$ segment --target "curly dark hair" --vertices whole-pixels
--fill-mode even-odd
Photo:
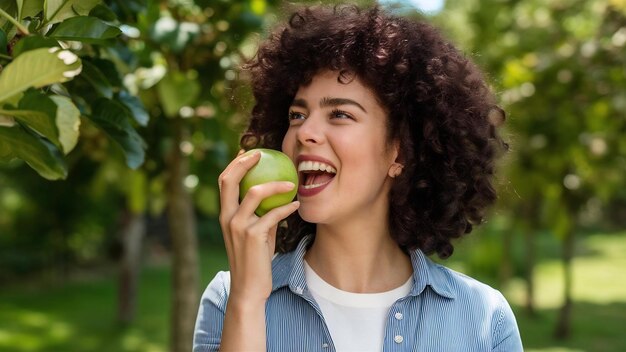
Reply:
[[[479,69],[439,34],[438,30],[423,20],[414,20],[393,15],[377,6],[365,9],[346,5],[331,7],[306,7],[295,12],[284,26],[277,29],[261,44],[256,56],[243,67],[250,73],[255,101],[249,126],[240,141],[243,148],[265,147],[279,150],[289,125],[287,117],[289,108],[299,87],[310,82],[315,74],[327,69],[351,73],[338,78],[355,75],[373,90],[379,101],[388,111],[388,141],[399,141],[404,170],[394,181],[390,194],[389,214],[390,234],[403,250],[420,249],[428,255],[436,253],[442,258],[448,258],[454,250],[452,240],[472,231],[473,226],[483,221],[485,210],[497,198],[493,185],[494,163],[499,151],[508,147],[496,133],[496,127],[504,122],[504,113],[498,106]],[[277,252],[292,251],[303,236],[315,233],[315,225],[304,221],[297,212],[287,218],[280,228],[277,238]]]

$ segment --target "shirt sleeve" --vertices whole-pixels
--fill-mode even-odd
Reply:
[[[494,329],[494,339],[495,345],[492,351],[495,352],[523,352],[523,347],[517,323],[513,312],[510,306],[504,297],[500,294],[499,294],[501,301],[500,308],[496,317]]]
[[[221,271],[217,274],[207,287],[202,296],[195,326],[193,341],[193,352],[199,352],[218,351],[220,346],[227,300],[230,284],[230,273]]]

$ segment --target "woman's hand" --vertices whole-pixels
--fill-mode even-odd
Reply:
[[[271,182],[253,186],[247,193],[243,200],[239,204],[239,183],[244,176],[260,159],[260,152],[242,157],[242,151],[227,167],[219,177],[221,210],[219,219],[225,242],[231,273],[231,285],[229,299],[229,304],[234,304],[240,308],[248,309],[259,305],[263,307],[271,292],[272,285],[271,262],[274,252],[277,226],[279,222],[299,208],[299,202],[295,201],[286,205],[273,209],[260,218],[254,212],[264,198],[291,190],[295,185],[290,182]]]

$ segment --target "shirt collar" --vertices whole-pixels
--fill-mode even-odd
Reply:
[[[273,291],[286,286],[293,292],[300,295],[307,289],[304,266],[304,255],[313,236],[304,236],[295,250],[287,253],[276,255],[272,262]],[[450,298],[455,298],[448,276],[441,266],[431,261],[421,250],[417,249],[410,252],[410,256],[413,269],[413,274],[414,284],[408,296],[419,296],[428,285],[434,292],[443,297]]]
[[[290,290],[297,294],[301,295],[306,288],[306,284],[304,264],[304,257],[308,245],[313,236],[309,235],[304,237],[299,243],[296,249],[290,252],[278,255],[273,259],[272,264],[273,291],[285,286],[289,286]]]
[[[442,266],[433,262],[421,250],[417,249],[410,252],[411,261],[413,269],[413,274],[414,284],[409,294],[409,295],[416,296],[421,294],[428,285],[435,293],[436,293],[443,297],[454,299],[455,295],[452,290],[451,284],[449,276]]]

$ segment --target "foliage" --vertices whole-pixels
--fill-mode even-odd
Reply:
[[[65,243],[74,236],[90,238],[98,244],[101,257],[117,224],[114,209],[125,203],[137,213],[147,210],[153,217],[160,217],[167,202],[164,192],[168,173],[165,165],[172,143],[172,123],[175,118],[183,118],[190,131],[179,147],[193,162],[185,183],[207,228],[214,229],[218,205],[217,176],[237,150],[238,136],[251,101],[247,88],[239,83],[237,68],[253,51],[265,14],[273,2],[253,1],[233,6],[225,2],[187,1],[165,3],[136,1],[99,3],[87,11],[87,2],[81,2],[79,14],[72,10],[73,2],[64,1],[46,11],[41,11],[42,2],[25,2],[21,10],[22,22],[30,32],[24,36],[3,16],[1,24],[9,35],[9,50],[0,59],[6,67],[1,77],[23,56],[34,50],[46,51],[45,47],[68,47],[65,51],[78,55],[81,66],[81,72],[71,80],[30,90],[23,100],[5,108],[17,116],[21,110],[32,111],[19,119],[13,117],[1,127],[0,150],[10,147],[11,154],[0,152],[2,160],[18,157],[39,167],[38,171],[52,179],[64,178],[83,191],[78,198],[70,198],[69,185],[43,182],[48,192],[31,192],[43,183],[35,178],[23,177],[23,163],[15,160],[5,165],[0,176],[0,225],[4,233],[14,234],[19,232],[24,242],[23,254],[31,269],[41,265],[41,253],[47,245],[51,253],[66,253],[53,258],[65,258],[71,262],[76,257]],[[111,216],[98,224],[98,236],[51,223],[64,224],[66,219],[99,218],[94,213]],[[99,206],[60,207],[54,204],[63,200],[82,199],[81,203],[93,203]],[[46,212],[51,222],[24,223],[41,212]],[[15,20],[20,9],[16,3],[7,1],[6,8]],[[7,238],[2,253],[17,249],[16,244]],[[43,247],[30,257],[27,242]],[[137,170],[131,172],[120,165],[120,160]],[[72,114],[64,113],[53,105],[65,106]],[[123,33],[107,39],[118,27]],[[221,234],[211,230],[210,235],[217,240]],[[34,147],[40,153],[32,157],[30,152]],[[88,28],[85,21],[90,19],[94,25]],[[67,39],[84,35],[80,41]],[[54,199],[50,194],[67,194]],[[71,171],[79,174],[72,178]],[[19,128],[21,134],[12,133]],[[3,261],[7,269],[12,266]]]
[[[457,21],[440,22],[473,52],[481,53],[476,58],[492,76],[505,108],[509,113],[508,130],[510,134],[511,150],[505,174],[506,183],[501,188],[501,210],[510,216],[512,228],[504,235],[505,251],[511,252],[512,233],[522,233],[524,237],[524,274],[527,290],[527,310],[531,315],[534,310],[534,286],[533,269],[535,264],[537,241],[535,234],[547,230],[561,241],[565,280],[562,309],[553,335],[563,339],[570,333],[573,281],[572,259],[575,254],[576,237],[592,226],[623,226],[623,217],[613,216],[624,211],[607,211],[625,203],[626,193],[621,185],[626,174],[625,144],[622,135],[626,129],[626,102],[623,89],[625,83],[623,47],[626,43],[626,19],[623,2],[609,0],[590,2],[572,0],[562,1],[452,1],[448,2],[449,17]]]
[[[179,278],[194,278],[197,271],[194,209],[188,200],[189,193],[196,199],[201,216],[208,217],[210,223],[216,222],[217,206],[217,176],[236,151],[238,133],[243,126],[243,115],[238,110],[247,110],[248,99],[230,100],[248,93],[239,94],[236,69],[254,44],[250,33],[259,30],[270,2],[257,0],[233,5],[224,2],[188,1],[111,1],[98,5],[73,1],[46,1],[30,28],[20,28],[20,5],[11,11],[18,14],[11,23],[22,32],[6,57],[9,61],[29,48],[64,43],[80,55],[82,72],[75,79],[37,93],[66,95],[83,117],[77,151],[66,157],[73,165],[60,164],[66,160],[58,154],[56,169],[36,171],[52,180],[67,177],[74,187],[85,186],[83,197],[66,198],[53,191],[32,195],[26,183],[12,177],[11,170],[19,170],[19,164],[10,165],[4,184],[15,184],[18,191],[11,192],[13,197],[43,198],[50,203],[34,201],[31,213],[18,205],[5,218],[12,238],[0,239],[0,254],[19,249],[24,255],[1,260],[8,262],[9,274],[0,273],[0,280],[10,278],[23,257],[44,257],[41,252],[54,253],[51,260],[33,261],[29,269],[51,263],[56,267],[79,264],[82,255],[94,262],[105,259],[110,245],[116,253],[128,253],[120,230],[125,224],[123,214],[132,213],[140,222],[147,210],[156,218],[168,217],[165,243],[172,243],[173,298],[177,303],[172,310],[172,350],[188,350],[198,301],[195,294],[199,282]],[[23,226],[18,215],[46,211],[52,224],[42,221]],[[107,154],[111,141],[119,146],[131,171],[119,165],[118,158]],[[28,112],[19,120],[12,116],[11,122],[32,127],[38,116]],[[98,206],[38,207],[65,200],[77,204]],[[54,133],[40,127],[38,132],[53,142]],[[50,160],[39,155],[34,167]],[[55,190],[66,189],[70,184],[54,186]],[[11,159],[18,152],[0,154]],[[142,125],[141,135],[133,128],[137,124]],[[50,194],[58,194],[55,198],[45,199]],[[212,234],[217,238],[221,235],[215,230]],[[35,38],[28,30],[39,33]],[[84,223],[78,231],[73,228]],[[191,159],[191,170],[186,166]],[[52,174],[63,169],[63,174]],[[0,189],[0,202],[4,192]]]
[[[626,79],[623,73],[626,62],[623,52],[626,41],[624,4],[616,1],[490,1],[459,1],[449,0],[447,17],[456,19],[440,23],[460,40],[468,51],[477,53],[476,58],[489,74],[502,99],[502,103],[508,112],[507,135],[511,143],[511,155],[507,163],[505,179],[510,180],[502,189],[504,196],[501,203],[519,211],[521,205],[531,202],[534,212],[531,218],[518,219],[525,222],[537,218],[541,225],[561,238],[571,227],[596,225],[608,220],[619,226],[619,220],[603,216],[614,203],[626,199],[626,192],[621,186],[626,175],[626,145],[622,136],[626,128],[626,97],[623,91]]]
[[[68,0],[44,1],[26,1],[2,0],[2,10],[0,14],[0,43],[5,43],[0,54],[0,64],[3,68],[0,75],[0,161],[7,163],[16,158],[26,162],[42,176],[50,180],[65,179],[68,173],[66,157],[77,144],[84,118],[89,119],[125,152],[127,164],[135,169],[143,163],[145,145],[130,122],[136,117],[146,116],[138,100],[129,99],[128,90],[120,84],[120,75],[114,61],[118,55],[113,48],[116,42],[124,40],[115,15],[97,0],[82,1]],[[138,122],[144,125],[147,121],[142,119]]]

